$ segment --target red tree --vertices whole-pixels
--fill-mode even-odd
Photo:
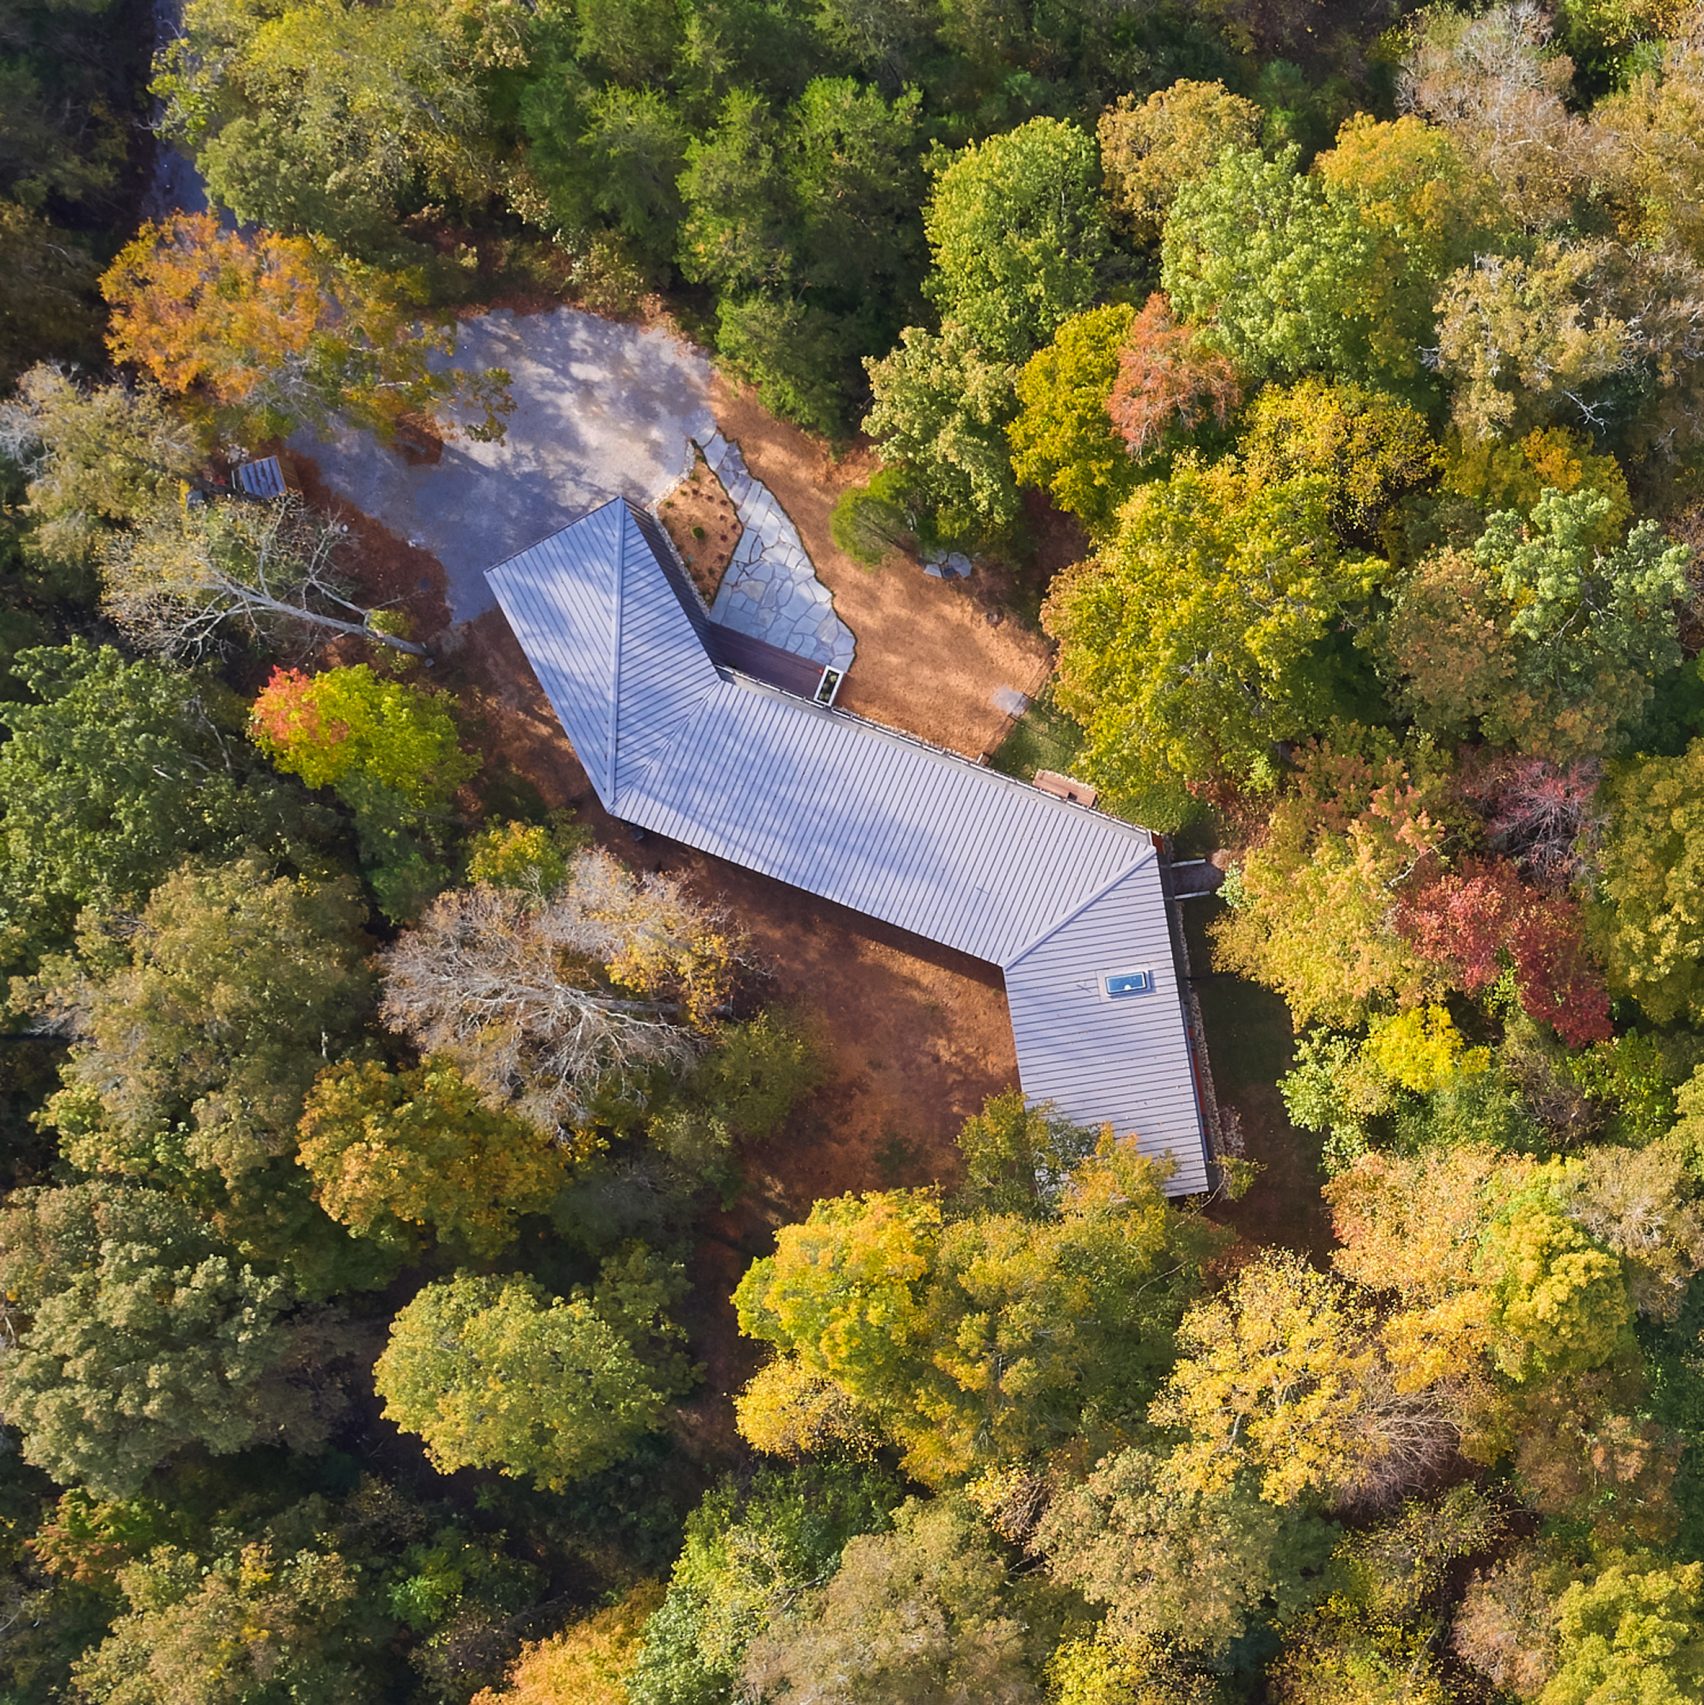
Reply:
[[[1518,998],[1527,1015],[1550,1025],[1567,1045],[1580,1046],[1610,1037],[1609,1002],[1603,975],[1585,948],[1579,905],[1572,899],[1538,891],[1523,881],[1516,865],[1505,859],[1469,860],[1458,870],[1438,877],[1398,902],[1396,929],[1425,958],[1449,972],[1465,992],[1476,992],[1494,981],[1506,964],[1513,969]]]
[[[1192,432],[1211,418],[1221,427],[1240,402],[1243,393],[1229,358],[1203,343],[1197,332],[1174,321],[1166,295],[1154,293],[1134,320],[1120,350],[1118,375],[1106,405],[1114,426],[1139,461],[1157,454],[1171,437]]]

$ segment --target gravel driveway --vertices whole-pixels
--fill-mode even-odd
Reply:
[[[436,463],[412,465],[366,432],[345,432],[328,442],[299,436],[291,447],[315,461],[326,484],[350,504],[437,558],[445,569],[452,618],[465,622],[493,605],[482,571],[615,495],[650,504],[690,470],[690,439],[713,432],[706,359],[666,333],[627,326],[565,307],[534,315],[495,311],[461,324],[453,360],[467,369],[508,368],[515,405],[500,444],[450,439]]]

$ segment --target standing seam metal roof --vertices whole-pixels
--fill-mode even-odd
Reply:
[[[1179,1194],[1206,1188],[1205,1147],[1154,842],[1147,831],[1050,795],[917,740],[716,666],[706,648],[705,615],[653,522],[618,499],[488,571],[487,578],[604,805],[613,815],[1003,967],[1025,1094],[1086,1125],[1108,1124],[1176,1163],[1168,1188]],[[1103,997],[1103,973],[1151,968],[1152,990],[1120,1001]]]

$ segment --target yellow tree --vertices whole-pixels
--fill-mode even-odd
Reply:
[[[447,1062],[429,1060],[415,1069],[394,1073],[373,1062],[346,1063],[321,1074],[307,1100],[299,1132],[299,1161],[313,1179],[315,1197],[327,1213],[359,1235],[410,1240],[409,1233],[419,1227],[475,1256],[492,1256],[515,1238],[519,1216],[544,1210],[565,1181],[564,1155],[543,1132],[516,1117],[487,1107],[476,1090]]]
[[[185,397],[229,431],[261,437],[280,436],[301,425],[323,429],[339,416],[390,434],[408,416],[447,432],[450,404],[473,405],[472,437],[498,437],[508,375],[498,368],[477,377],[443,365],[455,342],[451,328],[423,324],[424,291],[418,278],[362,266],[318,239],[224,230],[211,214],[176,214],[162,224],[149,224],[118,254],[101,282],[112,311],[109,342],[114,358],[140,368],[169,393]]]

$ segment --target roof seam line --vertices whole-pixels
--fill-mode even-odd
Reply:
[[[1151,842],[1140,856],[1078,905],[1053,922],[1027,942],[1016,954],[1000,963],[1000,968],[1003,972],[1015,966],[1054,935],[1069,925],[1155,856],[1156,848]]]
[[[631,524],[627,506],[624,501],[620,507],[616,543],[615,599],[612,632],[612,688],[610,698],[610,731],[606,755],[606,787],[612,810],[617,802],[617,759],[620,743],[621,721],[621,686],[626,569],[627,535]]]

